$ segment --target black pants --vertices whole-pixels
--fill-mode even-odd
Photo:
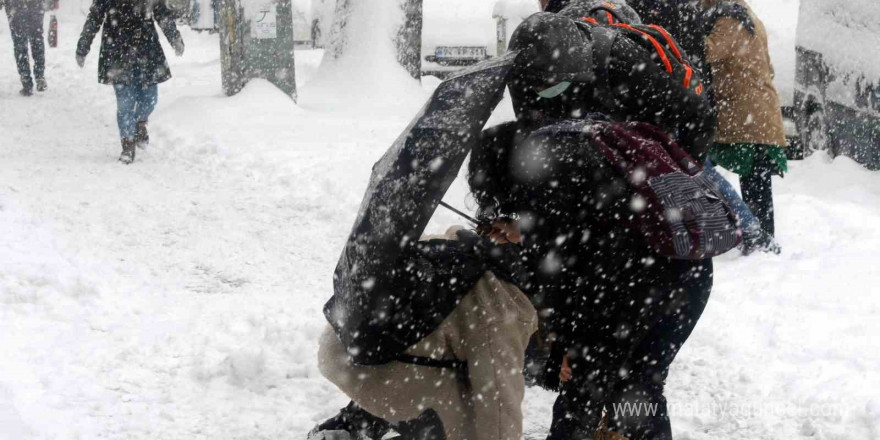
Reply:
[[[14,51],[17,67],[23,86],[27,89],[33,89],[33,84],[28,49],[30,49],[33,59],[33,77],[37,79],[44,79],[45,69],[45,49],[43,37],[43,11],[33,11],[19,10],[8,16]]]
[[[583,322],[591,328],[569,351],[574,378],[564,385],[553,409],[553,420],[548,440],[567,440],[592,437],[605,409],[609,417],[609,429],[620,433],[632,440],[664,440],[673,438],[664,392],[665,382],[671,363],[693,330],[706,305],[712,286],[712,260],[696,262],[669,260],[653,269],[662,270],[669,277],[652,288],[633,286],[633,301],[623,301],[620,310],[601,316],[584,316]]]
[[[750,174],[740,176],[742,198],[759,221],[763,230],[771,236],[775,236],[774,208],[771,176],[776,171],[776,166],[761,147],[756,147],[754,166]]]

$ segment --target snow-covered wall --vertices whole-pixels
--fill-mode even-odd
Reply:
[[[802,0],[797,35],[798,45],[821,53],[828,64],[844,71],[862,72],[869,78],[880,79],[880,28],[880,0]]]

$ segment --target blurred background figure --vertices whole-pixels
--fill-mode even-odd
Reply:
[[[42,0],[5,0],[0,0],[0,7],[5,6],[6,12],[9,22],[16,63],[22,86],[20,93],[23,97],[32,95],[35,83],[37,91],[44,91],[48,88],[45,78],[45,48],[43,38],[43,23],[44,9]],[[29,49],[33,60],[33,73],[31,67]]]

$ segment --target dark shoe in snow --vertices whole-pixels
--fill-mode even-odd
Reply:
[[[48,86],[46,81],[45,78],[39,78],[37,79],[36,80],[36,90],[39,92],[43,92],[47,90]]]
[[[390,429],[390,423],[367,412],[354,402],[351,402],[335,416],[319,424],[308,433],[307,440],[381,440]]]
[[[137,147],[142,149],[146,148],[149,144],[149,136],[147,128],[147,121],[142,121],[137,123],[136,130],[136,141]]]
[[[782,250],[780,245],[775,241],[774,237],[764,231],[760,231],[753,234],[748,234],[744,236],[741,249],[742,255],[747,256],[757,251],[767,253],[780,254]]]
[[[122,152],[118,160],[124,164],[131,164],[135,159],[135,154],[136,150],[135,145],[135,139],[121,139],[122,147]]]
[[[18,93],[22,96],[28,97],[33,95],[33,90],[32,88],[24,87]]]

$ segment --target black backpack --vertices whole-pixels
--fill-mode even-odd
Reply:
[[[689,56],[692,66],[700,72],[710,101],[714,101],[712,94],[712,76],[711,67],[706,60],[706,49],[705,40],[711,33],[718,21],[723,18],[732,18],[739,22],[750,34],[754,35],[756,28],[747,8],[741,4],[731,1],[723,1],[704,11],[699,9],[688,2],[682,2],[667,0],[628,0],[628,4],[644,19],[665,29],[670,33]]]
[[[652,53],[652,59],[684,89],[697,95],[702,95],[706,89],[701,73],[693,66],[691,61],[668,31],[656,24],[636,24],[617,11],[617,6],[612,3],[605,3],[589,10],[577,23],[591,34],[595,50],[594,58],[597,62],[597,77],[608,79],[606,71],[615,39],[622,36],[638,44]]]

